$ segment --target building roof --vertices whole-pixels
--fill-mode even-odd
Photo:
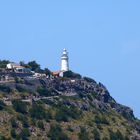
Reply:
[[[56,71],[51,73],[54,75],[59,75],[61,71]]]

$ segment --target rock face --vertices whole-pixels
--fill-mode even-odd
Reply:
[[[103,133],[101,137],[104,138],[103,134],[108,132],[108,136],[112,131],[109,129],[116,129],[114,130],[120,129],[124,130],[125,128],[125,133],[128,134],[128,138],[134,140],[140,139],[140,122],[135,117],[132,110],[128,107],[119,104],[111,97],[109,92],[105,86],[102,83],[98,83],[94,80],[90,78],[85,77],[71,78],[53,78],[48,79],[44,78],[36,79],[25,77],[17,79],[19,80],[14,82],[8,83],[0,84],[0,90],[6,98],[12,102],[13,100],[28,101],[26,100],[32,101],[30,106],[29,102],[27,106],[26,114],[21,115],[26,115],[27,119],[32,120],[35,115],[30,114],[30,110],[32,110],[34,106],[33,106],[36,102],[40,104],[44,104],[45,108],[50,109],[49,113],[52,111],[56,116],[50,117],[48,122],[43,122],[47,129],[51,129],[51,123],[47,123],[50,122],[54,122],[54,118],[62,125],[64,130],[68,131],[64,129],[71,126],[74,130],[70,130],[75,131],[77,127],[80,132],[80,128],[84,126],[90,133],[93,128],[101,129]],[[85,121],[84,125],[83,123],[77,124],[73,123],[72,119],[80,119],[76,116],[75,116],[71,109],[75,110],[75,108],[81,111],[79,114],[85,114],[83,118],[83,122]],[[29,131],[33,129],[39,132],[41,132],[34,126],[32,121]],[[76,137],[75,139],[77,140],[78,134],[76,136],[70,131],[69,137]],[[43,137],[47,137],[46,132],[42,132]],[[71,117],[67,116],[62,112],[66,112],[66,114],[70,114]],[[89,137],[89,139],[93,139],[92,133]],[[38,134],[32,132],[37,138]],[[39,124],[39,127],[43,127],[42,124]],[[38,118],[35,118],[37,122],[38,122]],[[60,106],[62,106],[60,111],[59,109]],[[59,112],[54,113],[54,110]],[[32,139],[35,138],[31,135]],[[0,120],[4,120],[1,117]],[[22,129],[21,127],[16,129]],[[49,130],[46,130],[48,134]],[[13,94],[16,93],[16,96]],[[89,114],[93,114],[90,116]],[[84,118],[85,116],[88,118]],[[62,115],[57,114],[63,114]]]
[[[5,84],[6,86],[11,88],[11,90],[17,89],[15,88],[25,89],[25,91],[36,93],[38,96],[37,89],[39,87],[41,87],[48,90],[50,94],[45,96],[54,96],[63,95],[74,96],[72,95],[82,96],[82,97],[86,102],[87,100],[86,104],[81,107],[82,108],[88,109],[89,108],[87,95],[89,95],[90,97],[91,93],[94,97],[94,99],[92,96],[92,104],[98,108],[101,109],[106,110],[106,111],[111,108],[112,109],[116,111],[122,115],[126,118],[130,120],[131,120],[135,119],[132,109],[131,109],[128,107],[118,104],[110,95],[110,94],[105,86],[101,83],[96,83],[96,81],[90,78],[85,77],[83,78],[78,79],[74,78],[62,78],[48,79],[44,78],[40,79],[31,79],[25,78],[21,81],[23,82],[15,83],[7,83]],[[78,105],[81,106],[83,105]]]
[[[128,107],[118,104],[110,95],[110,94],[104,85],[100,83],[99,84],[95,82],[95,80],[89,78],[73,79],[62,79],[64,80],[57,78],[59,79],[47,80],[49,81],[41,79],[40,82],[45,88],[50,89],[53,91],[52,94],[55,95],[61,94],[66,95],[68,94],[69,96],[74,93],[76,93],[76,95],[86,96],[87,95],[93,94],[95,97],[92,102],[94,103],[92,104],[101,109],[102,107],[104,110],[108,110],[108,108],[111,108],[116,111],[122,115],[126,118],[132,120],[135,118],[132,110]],[[87,100],[87,105],[83,105],[85,106],[88,106],[88,100],[90,100],[86,97],[85,96],[85,100]]]

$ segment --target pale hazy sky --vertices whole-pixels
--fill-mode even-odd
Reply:
[[[0,0],[0,59],[9,59],[17,62],[21,60],[29,61],[31,60],[35,60],[40,63],[44,67],[48,67],[52,70],[58,70],[60,67],[60,58],[62,49],[66,47],[69,52],[70,58],[70,66],[73,71],[81,73],[83,75],[89,76],[103,83],[109,90],[111,95],[120,103],[129,106],[133,109],[136,116],[140,118],[140,41],[140,0],[116,0],[118,1],[110,0],[65,0]]]

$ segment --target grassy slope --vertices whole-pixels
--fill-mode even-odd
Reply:
[[[51,111],[52,119],[47,120],[43,119],[41,120],[46,128],[42,131],[37,125],[38,119],[34,119],[34,123],[30,115],[30,111],[29,110],[27,114],[22,114],[25,118],[26,116],[30,127],[32,126],[36,131],[35,132],[31,134],[30,139],[33,140],[39,139],[41,140],[45,139],[45,138],[49,132],[50,126],[50,125],[55,124],[60,124],[63,130],[63,132],[67,134],[70,139],[72,139],[79,140],[78,136],[80,132],[80,127],[84,127],[87,131],[90,139],[94,138],[94,132],[95,128],[100,134],[101,140],[105,137],[109,138],[109,131],[111,130],[115,132],[118,130],[124,135],[129,137],[133,130],[133,128],[130,123],[129,125],[127,120],[117,113],[112,110],[103,113],[99,110],[93,107],[90,111],[82,111],[82,115],[76,119],[71,119],[67,122],[59,121],[61,122],[56,121],[55,116],[56,112],[62,109],[54,106],[46,106],[42,101],[41,103],[44,107],[45,105],[46,113],[48,112],[48,109],[50,113]],[[18,128],[15,129],[18,134],[23,128],[23,125],[21,120],[18,119],[21,114],[21,113],[15,111],[12,106],[8,106],[3,109],[5,110],[0,111],[0,135],[11,138],[11,136],[10,132],[12,128],[10,121],[11,117],[12,118],[19,121],[17,121],[19,125]],[[105,118],[105,121],[101,122],[98,122],[98,118]],[[70,98],[66,96],[66,98],[62,98],[61,101],[67,98],[70,100]],[[28,109],[31,108],[31,105],[28,105]],[[73,97],[71,99],[73,102]],[[82,102],[82,100],[79,101]]]

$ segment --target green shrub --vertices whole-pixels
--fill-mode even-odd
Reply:
[[[67,130],[71,132],[75,132],[74,131],[70,126],[68,126]]]
[[[38,92],[40,96],[50,96],[51,94],[51,92],[45,88],[40,87],[37,89],[37,93]]]
[[[106,137],[103,137],[102,140],[110,140]]]
[[[5,85],[0,85],[0,91],[4,92],[9,93],[12,91],[11,88]]]
[[[28,91],[23,87],[19,85],[16,85],[16,88],[18,92],[23,92],[21,93],[26,92]]]
[[[94,92],[94,93],[91,94],[92,97],[98,100],[100,100],[100,95],[99,94]]]
[[[44,106],[36,103],[33,103],[32,108],[30,110],[31,117],[37,119],[41,119],[39,120],[43,119],[46,119],[46,111],[44,107],[42,107]]]
[[[38,121],[37,125],[38,127],[39,128],[43,130],[45,130],[44,123],[42,121]]]
[[[30,137],[30,132],[28,128],[24,128],[21,133],[20,135],[21,135],[22,140],[28,140],[29,135]]]
[[[124,140],[124,136],[122,134],[119,130],[117,130],[116,135],[118,140]]]
[[[18,125],[15,119],[13,118],[9,121],[11,122],[11,126],[14,128],[17,128],[18,126]]]
[[[36,119],[32,118],[31,119],[31,125],[36,126]]]
[[[16,83],[23,84],[24,84],[25,81],[19,77],[16,76],[14,79]]]
[[[95,123],[98,124],[104,124],[108,125],[109,123],[109,122],[105,116],[103,115],[96,115],[95,118]]]
[[[93,130],[94,140],[100,140],[100,134],[98,130],[96,129]]]
[[[59,110],[58,112],[57,110],[55,117],[56,121],[60,122],[61,121],[68,122],[69,120],[69,116],[66,114],[61,110]]]
[[[12,140],[10,138],[6,138],[5,136],[0,135],[0,140]]]
[[[29,126],[28,118],[24,115],[20,114],[18,117],[18,120],[21,121],[24,128],[28,128]]]
[[[94,101],[93,100],[92,96],[88,94],[87,97],[90,101]]]
[[[62,121],[66,122],[70,120],[71,119],[77,119],[81,117],[82,112],[80,110],[73,106],[68,107],[63,105],[59,105],[61,106],[57,106],[57,111],[55,117],[56,120],[58,121]]]
[[[52,75],[52,72],[47,68],[45,68],[44,71],[46,75]]]
[[[1,99],[0,102],[0,110],[3,110],[6,105]]]
[[[81,77],[81,75],[73,72],[71,71],[68,71],[64,72],[64,73],[63,77],[70,78],[76,78],[80,79]]]
[[[85,128],[81,127],[81,129],[79,135],[79,139],[82,140],[90,140],[89,135]]]
[[[51,140],[69,140],[68,136],[63,132],[61,126],[57,124],[55,125],[51,125],[48,135],[48,138],[49,136]]]
[[[47,110],[45,119],[47,120],[45,121],[48,121],[53,118],[52,115],[51,111],[49,110]]]
[[[14,139],[18,140],[21,140],[21,135],[20,134],[16,134],[16,138]]]
[[[38,72],[40,69],[40,65],[35,61],[30,61],[32,62],[28,62],[28,64],[27,64],[29,68],[31,68],[32,71],[34,71]]]
[[[12,101],[13,107],[17,112],[19,112],[25,114],[27,114],[28,110],[27,105],[28,104],[19,100],[14,100]]]
[[[80,91],[77,91],[77,93],[80,99],[81,98],[82,99],[86,97],[87,95],[84,93]]]
[[[110,140],[127,140],[128,138],[123,136],[121,132],[118,130],[116,131],[118,132],[113,132],[111,129],[109,132],[110,136]]]
[[[14,138],[16,138],[16,133],[15,129],[11,129],[11,136]]]
[[[7,64],[11,62],[8,60],[0,60],[0,68],[6,68]]]

